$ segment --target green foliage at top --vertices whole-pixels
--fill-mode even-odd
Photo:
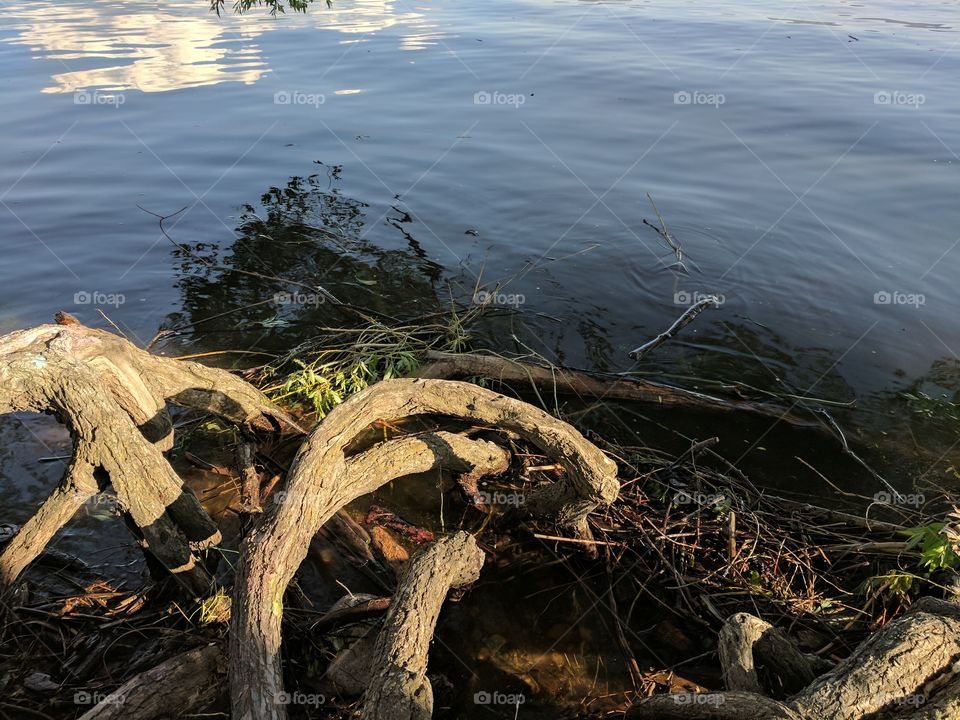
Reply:
[[[294,12],[305,12],[313,0],[287,0],[285,4],[283,0],[235,0],[233,10],[238,13],[242,13],[253,8],[264,7],[268,9],[271,15],[275,15],[285,13],[287,8]],[[225,5],[225,0],[211,0],[211,9],[220,15]],[[326,0],[327,7],[332,7],[332,0]]]

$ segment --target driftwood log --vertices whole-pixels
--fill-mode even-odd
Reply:
[[[473,537],[464,531],[432,543],[411,558],[390,607],[375,645],[370,683],[364,696],[362,716],[365,720],[430,720],[433,713],[433,694],[430,682],[426,676],[429,649],[441,607],[449,590],[471,584],[478,578],[485,558]]]
[[[797,427],[822,428],[822,424],[814,418],[803,418],[782,407],[761,402],[739,399],[727,399],[648,380],[541,365],[493,355],[469,354],[455,354],[430,351],[423,366],[417,373],[418,378],[457,379],[480,377],[495,381],[526,384],[551,394],[556,393],[587,398],[650,403],[670,407],[681,407],[725,413],[740,411],[771,418]]]
[[[352,456],[346,451],[353,439],[373,422],[422,415],[454,417],[514,432],[560,463],[566,471],[561,479],[529,496],[525,509],[535,515],[548,516],[580,535],[589,534],[586,517],[597,505],[611,503],[619,493],[615,464],[571,426],[530,405],[467,383],[440,380],[406,379],[381,382],[357,394],[332,411],[301,448],[289,472],[286,485],[263,514],[260,522],[243,542],[234,588],[230,630],[230,683],[234,720],[285,719],[286,708],[275,700],[283,695],[280,654],[283,594],[307,552],[309,541],[326,521],[344,505],[394,479],[460,463],[466,470],[476,462],[497,462],[501,454],[482,442],[444,433],[430,433],[387,441]]]
[[[0,337],[0,413],[27,411],[52,414],[67,426],[73,440],[73,455],[62,482],[0,553],[0,585],[9,586],[86,501],[110,483],[142,546],[192,593],[200,596],[210,588],[211,579],[194,552],[219,543],[220,532],[192,493],[185,487],[164,456],[173,443],[173,427],[166,407],[167,403],[211,413],[249,430],[273,430],[292,420],[275,408],[251,385],[223,370],[151,355],[119,336],[80,325],[67,315],[58,316],[59,325],[45,325]]]
[[[910,720],[943,720],[960,718],[960,605],[924,597],[908,612],[871,635],[850,656],[803,687],[777,700],[769,695],[782,695],[792,682],[784,673],[796,673],[793,684],[821,669],[819,662],[801,653],[781,634],[759,619],[735,615],[727,621],[720,635],[720,652],[727,692],[681,693],[653,696],[631,707],[624,720],[697,720],[704,717],[716,720],[746,720],[759,717],[768,720],[864,720],[883,717]]]

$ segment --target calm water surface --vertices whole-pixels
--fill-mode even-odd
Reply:
[[[473,283],[523,298],[522,311],[496,345],[580,366],[742,380],[765,389],[859,403],[843,420],[867,442],[898,447],[918,464],[897,468],[904,483],[928,473],[938,478],[951,463],[956,432],[949,405],[917,432],[913,409],[897,393],[917,389],[949,400],[956,389],[958,231],[960,53],[955,2],[791,3],[547,2],[434,3],[339,2],[301,16],[214,16],[200,3],[91,2],[7,3],[0,10],[0,131],[5,139],[0,152],[0,330],[47,321],[61,307],[99,325],[98,307],[134,338],[146,340],[179,312],[201,320],[213,286],[190,295],[184,264],[149,213],[180,213],[166,225],[179,242],[229,258],[243,206],[314,172],[350,203],[351,233],[386,251],[410,246],[461,279],[459,299],[469,299]],[[663,328],[698,293],[718,293],[724,304],[637,369],[625,352]],[[343,291],[357,279],[310,266],[297,251],[266,245],[255,254],[261,269]],[[184,339],[208,347],[256,347],[277,310],[268,306],[251,327],[230,323],[241,337]],[[684,251],[687,273],[677,272],[668,245],[643,221],[658,222],[645,194],[650,192]],[[227,285],[210,316],[268,297],[273,288],[238,290]]]
[[[717,293],[724,302],[638,368],[661,374],[744,381],[766,390],[858,402],[837,416],[880,468],[900,485],[949,478],[958,438],[951,402],[958,385],[957,281],[960,271],[960,37],[957,2],[579,2],[519,0],[480,3],[340,1],[299,16],[210,15],[203,2],[11,1],[0,6],[0,331],[46,322],[60,308],[102,327],[98,306],[132,337],[145,342],[173,318],[199,319],[268,298],[276,289],[200,283],[149,214],[183,212],[166,223],[172,237],[213,258],[238,258],[248,246],[234,241],[245,204],[260,212],[263,193],[318,172],[326,199],[350,198],[343,220],[353,235],[386,252],[417,248],[418,258],[446,268],[458,299],[469,300],[474,282],[524,298],[507,331],[487,342],[508,350],[532,349],[557,362],[612,371],[638,370],[626,352],[664,328],[697,293]],[[0,492],[11,511],[24,517],[60,471],[55,463],[36,465],[36,453],[62,454],[65,440],[43,423],[6,419],[0,459]],[[267,241],[250,251],[263,271],[322,283],[336,294],[371,281]],[[283,312],[270,306],[211,335],[184,336],[179,343],[200,349],[263,347]],[[767,452],[767,423],[734,425],[725,419],[734,458]],[[671,250],[643,220],[658,223],[645,194],[650,193],[683,249],[687,273],[677,272]],[[795,479],[804,438],[786,439],[785,483]],[[946,401],[918,408],[900,395],[919,390]],[[719,429],[700,418],[686,433],[703,438]],[[614,416],[607,422],[634,430],[637,419]],[[310,336],[311,327],[300,325],[282,339]],[[405,295],[395,292],[390,303],[403,314]]]
[[[747,382],[767,390],[858,402],[843,422],[868,443],[898,448],[911,463],[892,462],[898,481],[945,474],[957,439],[951,406],[934,408],[933,424],[897,395],[906,389],[952,400],[960,342],[955,285],[959,267],[960,52],[956,2],[813,3],[547,2],[432,3],[344,2],[288,17],[211,15],[201,3],[93,2],[6,3],[0,10],[0,239],[0,330],[47,321],[61,307],[96,325],[98,307],[135,339],[147,340],[177,312],[203,319],[205,292],[187,298],[184,264],[147,210],[164,215],[186,208],[166,225],[178,241],[230,257],[242,207],[294,179],[316,173],[357,206],[352,233],[385,250],[410,246],[461,279],[459,299],[469,299],[474,281],[525,300],[509,332],[492,341],[506,350],[529,348],[557,362],[616,371],[638,370]],[[724,304],[638,368],[625,353],[664,327],[698,293],[718,293]],[[240,337],[184,339],[208,348],[256,346],[277,309],[267,307],[255,326],[231,325]],[[650,192],[684,251],[687,273],[677,272],[668,245],[643,221],[658,222],[645,194]],[[256,253],[260,268],[280,276],[298,272],[299,255],[266,245]],[[312,265],[302,279],[340,293],[351,280]],[[214,309],[222,313],[260,299],[255,287],[242,297],[225,293]],[[763,427],[737,442],[762,452]]]

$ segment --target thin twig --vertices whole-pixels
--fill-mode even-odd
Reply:
[[[844,433],[834,418],[824,408],[817,408],[816,411],[825,417],[836,433],[842,445],[843,451],[865,469],[876,479],[882,483],[888,491],[892,493],[894,497],[900,497],[901,493],[895,489],[892,485],[859,456],[852,449],[849,445]]]
[[[709,307],[719,307],[719,299],[714,296],[710,296],[700,300],[685,311],[668,329],[651,340],[630,352],[629,356],[636,360],[640,360],[647,354],[672,338],[681,330],[689,324],[702,312]]]
[[[682,247],[679,242],[675,240],[668,230],[664,219],[658,209],[650,193],[648,191],[646,195],[660,223],[660,228],[655,227],[644,219],[643,222],[658,232],[674,252],[676,259],[676,265],[681,269],[685,271],[686,269],[683,262],[683,254]]]

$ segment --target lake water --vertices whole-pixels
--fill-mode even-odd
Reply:
[[[234,243],[244,205],[260,212],[265,192],[292,198],[305,187],[333,208],[331,220],[385,253],[414,250],[419,262],[442,266],[457,299],[469,301],[475,283],[518,310],[491,345],[581,367],[747,383],[767,391],[857,402],[856,409],[834,412],[871,461],[900,486],[950,479],[958,438],[952,403],[958,384],[957,278],[960,274],[960,43],[957,2],[589,2],[497,0],[482,3],[338,1],[297,16],[211,14],[203,2],[8,1],[0,9],[0,331],[46,322],[61,308],[91,324],[107,326],[97,308],[141,343],[179,319],[199,320],[266,301],[258,310],[180,337],[176,347],[272,349],[310,335],[309,323],[279,334],[283,311],[268,303],[277,287],[204,282],[144,209],[164,216],[186,208],[165,224],[171,236],[203,255],[324,286],[335,295],[391,285],[389,262],[376,279],[268,237]],[[0,492],[20,522],[55,479],[58,469],[31,460],[63,451],[63,440],[42,423],[7,421],[0,457]],[[768,424],[699,418],[684,429],[689,437],[732,432],[727,451],[735,461],[768,453]],[[724,302],[637,366],[626,353],[665,328],[699,294],[716,293]],[[791,458],[806,448],[803,436],[781,438],[783,483],[789,484],[806,472]],[[659,225],[648,192],[683,250],[686,272],[678,272],[672,250],[644,220]],[[418,298],[394,277],[389,304],[399,314],[415,315]],[[638,419],[615,414],[606,422],[633,430]],[[900,394],[919,390],[938,402],[909,402]]]

